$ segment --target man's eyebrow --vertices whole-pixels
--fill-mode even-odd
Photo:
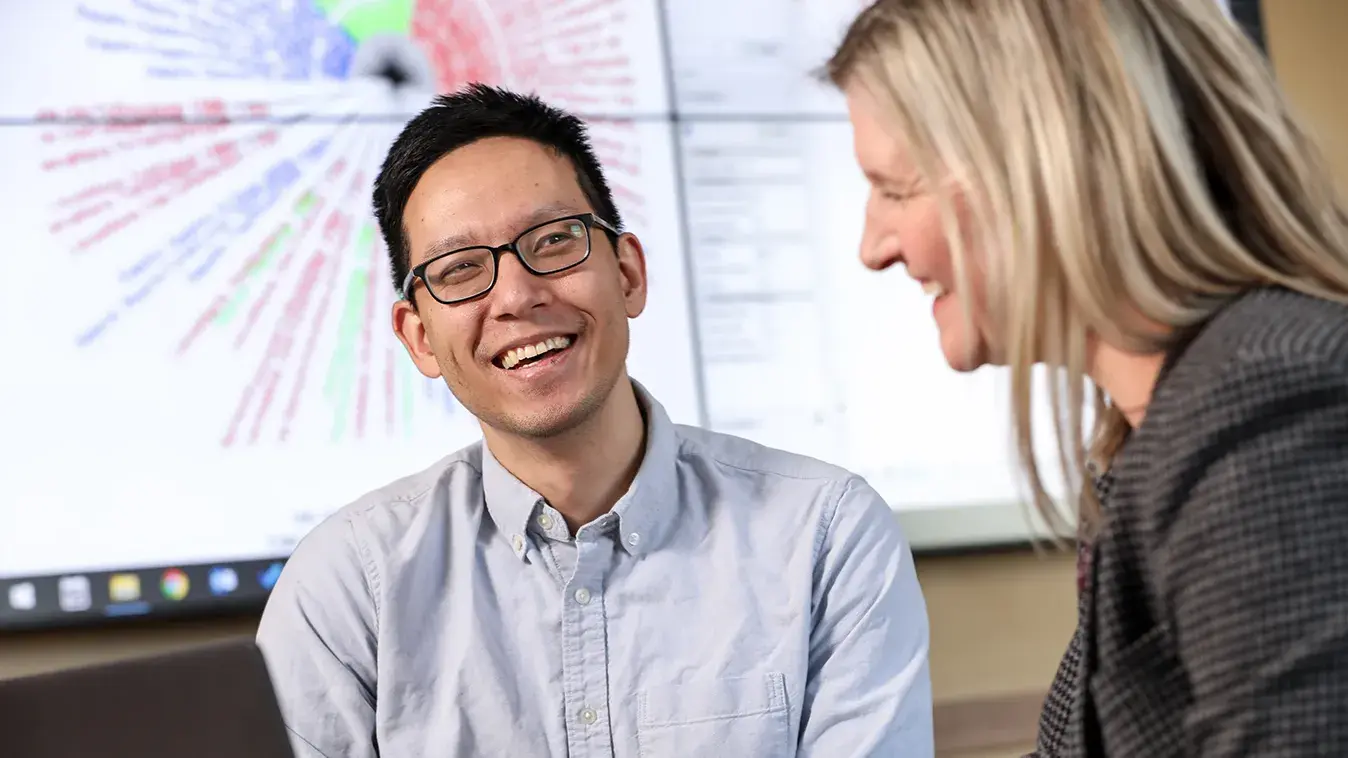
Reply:
[[[467,233],[452,235],[441,239],[427,247],[423,259],[427,260],[454,250],[474,245],[473,235]]]
[[[449,235],[433,243],[427,247],[423,260],[427,260],[452,251],[466,247],[493,244],[502,244],[509,240],[494,240],[486,243],[476,234],[469,232]],[[556,218],[580,214],[586,212],[566,203],[550,203],[537,208],[515,225],[516,235],[537,224],[544,223]]]
[[[561,217],[576,215],[586,212],[567,203],[551,203],[539,207],[528,216],[520,227],[520,231],[537,224],[546,222]]]

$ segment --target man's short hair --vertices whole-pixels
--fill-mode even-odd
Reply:
[[[620,231],[622,222],[599,163],[590,144],[585,125],[578,117],[548,104],[536,96],[517,93],[502,88],[474,83],[455,93],[438,96],[429,107],[407,123],[391,147],[373,184],[373,208],[389,253],[391,278],[395,290],[400,290],[409,271],[411,253],[402,218],[413,189],[428,168],[448,153],[477,141],[493,137],[515,137],[533,141],[572,161],[578,184],[595,213]]]

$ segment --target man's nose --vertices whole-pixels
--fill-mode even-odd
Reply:
[[[532,273],[525,267],[514,253],[506,253],[501,256],[498,262],[497,279],[491,294],[493,316],[519,316],[531,308],[546,304],[548,297],[547,285],[542,278]]]

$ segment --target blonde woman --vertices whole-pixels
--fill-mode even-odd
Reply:
[[[847,97],[857,159],[870,182],[862,260],[874,270],[900,264],[932,294],[942,350],[951,367],[966,372],[988,364],[1009,366],[1019,450],[1036,505],[1053,524],[1079,524],[1087,558],[1079,625],[1042,714],[1038,752],[1042,756],[1348,756],[1348,225],[1325,162],[1292,116],[1262,56],[1211,0],[879,0],[856,18],[826,72]],[[1080,495],[1079,519],[1048,497],[1030,442],[1031,368],[1050,366],[1062,457],[1053,463]],[[1082,435],[1087,379],[1098,394],[1093,435]]]

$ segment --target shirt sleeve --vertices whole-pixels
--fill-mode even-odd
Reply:
[[[1348,755],[1348,521],[1348,371],[1310,357],[1291,367],[1287,362],[1247,357],[1227,371],[1188,427],[1203,431],[1177,437],[1180,488],[1157,499],[1170,502],[1156,525],[1160,540],[1154,552],[1179,658],[1194,698],[1184,720],[1191,755],[1204,757]]]
[[[874,489],[857,477],[846,483],[827,528],[816,566],[808,680],[802,706],[801,731],[798,754],[799,758],[860,758],[868,756],[891,758],[929,758],[933,755],[932,702],[928,657],[929,631],[925,602],[916,576],[910,548],[894,513]]]
[[[376,609],[370,580],[348,514],[339,514],[320,524],[298,544],[272,591],[260,622],[257,641],[265,657],[296,758],[375,758],[378,753],[374,735],[375,713]]]

